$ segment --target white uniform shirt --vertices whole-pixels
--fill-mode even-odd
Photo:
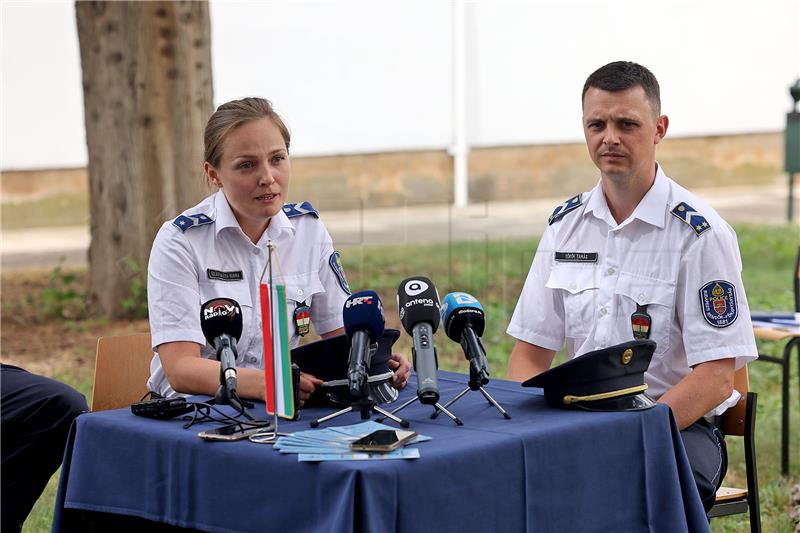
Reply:
[[[216,359],[215,349],[207,344],[200,325],[200,306],[206,301],[220,297],[232,298],[241,305],[243,320],[243,331],[238,344],[237,368],[262,368],[263,346],[260,309],[259,282],[267,260],[267,244],[270,239],[275,245],[283,276],[273,260],[273,278],[286,284],[287,311],[292,347],[298,346],[299,338],[293,318],[296,306],[305,304],[311,307],[311,319],[317,332],[326,333],[342,326],[342,308],[349,291],[329,234],[321,220],[311,213],[290,218],[282,211],[274,217],[257,244],[253,244],[240,227],[221,189],[172,221],[163,223],[154,241],[148,267],[148,301],[150,325],[154,352],[160,344],[177,341],[191,341],[202,345],[201,356],[208,359]],[[148,389],[169,397],[178,394],[170,387],[156,352],[151,363],[151,376],[148,382]]]
[[[742,265],[735,232],[710,206],[667,177],[659,166],[654,183],[629,218],[618,225],[611,215],[600,184],[581,196],[582,204],[548,226],[543,235],[507,332],[513,337],[544,348],[558,351],[566,339],[566,352],[569,358],[634,339],[631,316],[640,304],[651,317],[650,338],[658,344],[645,377],[649,395],[657,399],[689,373],[692,366],[708,361],[736,356],[736,369],[757,357],[749,310],[741,277]],[[740,394],[735,390],[733,395],[710,414],[718,414],[736,403]],[[720,288],[724,292],[720,301],[722,316],[715,311],[709,298],[718,299]],[[674,215],[673,209],[692,225]],[[586,255],[564,255],[570,252],[578,252]]]

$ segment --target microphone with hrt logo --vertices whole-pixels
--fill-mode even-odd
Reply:
[[[343,320],[345,333],[350,343],[350,349],[348,363],[348,383],[351,395],[358,397],[365,395],[370,363],[370,345],[377,343],[383,335],[385,324],[383,309],[380,299],[375,291],[362,291],[348,297],[343,307]]]
[[[375,291],[361,291],[348,297],[343,306],[343,320],[345,333],[350,345],[347,374],[349,392],[353,399],[350,406],[310,422],[311,427],[317,427],[324,422],[353,411],[359,411],[363,420],[368,419],[372,413],[377,413],[398,423],[403,427],[409,427],[409,422],[399,418],[378,406],[369,391],[369,373],[373,352],[378,349],[378,341],[383,337],[385,325],[383,309],[380,299]]]
[[[446,414],[460,426],[464,423],[438,403],[440,397],[437,376],[438,363],[436,350],[434,344],[434,336],[440,321],[439,298],[435,286],[429,278],[418,276],[400,282],[397,293],[397,302],[400,319],[404,329],[413,338],[412,357],[417,379],[417,396],[408,401],[393,411],[394,414],[416,400],[424,404],[433,405]]]

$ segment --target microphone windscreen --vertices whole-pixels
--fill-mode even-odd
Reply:
[[[405,331],[411,335],[413,326],[419,323],[426,322],[431,324],[434,334],[438,327],[440,318],[438,293],[433,283],[429,278],[419,276],[406,279],[400,283],[397,293],[397,302],[400,319]]]
[[[343,306],[343,318],[345,333],[350,340],[356,331],[366,331],[369,335],[371,343],[377,342],[383,335],[385,324],[384,314],[380,298],[374,291],[361,291],[348,297]]]
[[[209,344],[213,346],[216,338],[223,334],[227,334],[234,338],[238,341],[242,333],[243,326],[242,313],[239,305],[235,300],[228,298],[216,298],[203,303],[200,310],[200,318],[201,328]]]
[[[447,336],[456,342],[460,342],[462,333],[465,327],[471,327],[477,336],[482,336],[485,326],[485,314],[482,306],[476,298],[467,293],[461,292],[454,292],[446,295],[442,302],[441,309],[441,316],[444,330]]]

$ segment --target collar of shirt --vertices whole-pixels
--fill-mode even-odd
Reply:
[[[632,214],[623,223],[617,224],[610,212],[602,188],[602,182],[598,182],[597,186],[590,192],[590,197],[586,205],[585,214],[591,213],[597,218],[605,221],[610,226],[615,228],[627,225],[631,220],[637,219],[660,228],[664,228],[669,202],[669,182],[658,163],[654,183],[639,203]]]
[[[221,188],[215,195],[214,199],[215,221],[217,235],[223,228],[236,228],[242,231],[238,222]],[[284,232],[288,232],[295,233],[295,228],[282,209],[271,219],[268,227],[259,240],[259,244],[264,243],[269,239],[275,239]]]

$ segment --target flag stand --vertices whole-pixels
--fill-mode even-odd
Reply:
[[[287,435],[289,434],[278,432],[278,423],[277,388],[275,384],[274,369],[274,342],[271,343],[272,356],[271,360],[273,367],[272,398],[273,402],[273,425],[250,436],[249,440],[256,443],[270,444],[275,442],[278,436]],[[270,294],[273,289],[272,257],[274,246],[270,239],[267,244],[268,256],[266,269],[268,276],[268,288]],[[273,312],[273,299],[271,293],[269,297],[269,311],[270,331],[274,333],[276,329],[274,325],[275,316]]]

